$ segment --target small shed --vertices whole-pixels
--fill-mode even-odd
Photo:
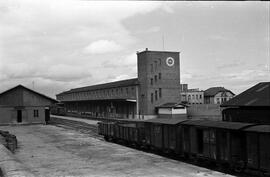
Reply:
[[[158,113],[158,117],[161,118],[174,118],[187,119],[187,106],[185,104],[177,103],[166,103],[156,107]]]
[[[50,107],[57,102],[56,100],[21,85],[12,88],[4,92],[0,93],[0,125],[17,124],[40,123],[44,123],[49,120],[50,116]]]

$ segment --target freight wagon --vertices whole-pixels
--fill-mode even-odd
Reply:
[[[207,162],[223,168],[233,170],[237,172],[251,172],[258,175],[270,176],[270,125],[261,125],[246,123],[199,120],[184,120],[171,118],[169,119],[164,119],[158,118],[156,119],[141,121],[119,121],[114,123],[106,122],[99,123],[99,134],[103,135],[105,139],[112,139],[117,142],[123,142],[128,145],[132,144],[136,144],[137,147],[145,147],[157,151],[173,154],[179,157],[184,157],[187,159],[191,159],[202,162]]]

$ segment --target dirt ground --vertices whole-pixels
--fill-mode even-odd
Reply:
[[[91,137],[91,135],[78,132],[74,130],[67,129],[50,125],[31,125],[27,126],[1,126],[0,129],[10,131],[12,134],[16,135],[19,142],[19,147],[16,151],[15,156],[38,176],[112,176],[167,176],[200,177],[219,177],[230,176],[221,173],[198,167],[178,161],[169,159],[153,154],[140,151]]]

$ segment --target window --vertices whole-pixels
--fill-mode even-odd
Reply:
[[[155,90],[155,100],[158,100],[158,92],[159,91]]]
[[[162,90],[163,89],[159,88],[159,96],[161,99],[162,95]]]
[[[152,77],[150,81],[151,85],[153,85],[153,79]]]
[[[155,82],[157,82],[157,75],[155,75],[155,76],[154,79],[155,77]]]
[[[126,88],[126,94],[128,94],[129,90],[128,92],[128,88]]]
[[[161,59],[159,59],[159,64],[161,67]]]
[[[150,65],[151,69],[152,74],[153,72],[153,64]]]
[[[196,95],[196,99],[198,99],[198,95]]]
[[[39,113],[38,110],[34,110],[34,117],[39,117]]]
[[[151,93],[151,103],[153,103],[153,93]]]
[[[161,81],[161,73],[159,73],[159,78]]]
[[[155,65],[155,72],[157,69],[157,61],[154,61]]]
[[[195,98],[193,94],[192,97],[193,101]]]
[[[202,99],[202,95],[199,95],[199,98]]]

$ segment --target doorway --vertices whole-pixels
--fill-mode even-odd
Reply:
[[[45,121],[47,124],[50,120],[50,109],[49,108],[45,108]]]
[[[20,123],[22,122],[22,110],[17,110],[17,122]]]

